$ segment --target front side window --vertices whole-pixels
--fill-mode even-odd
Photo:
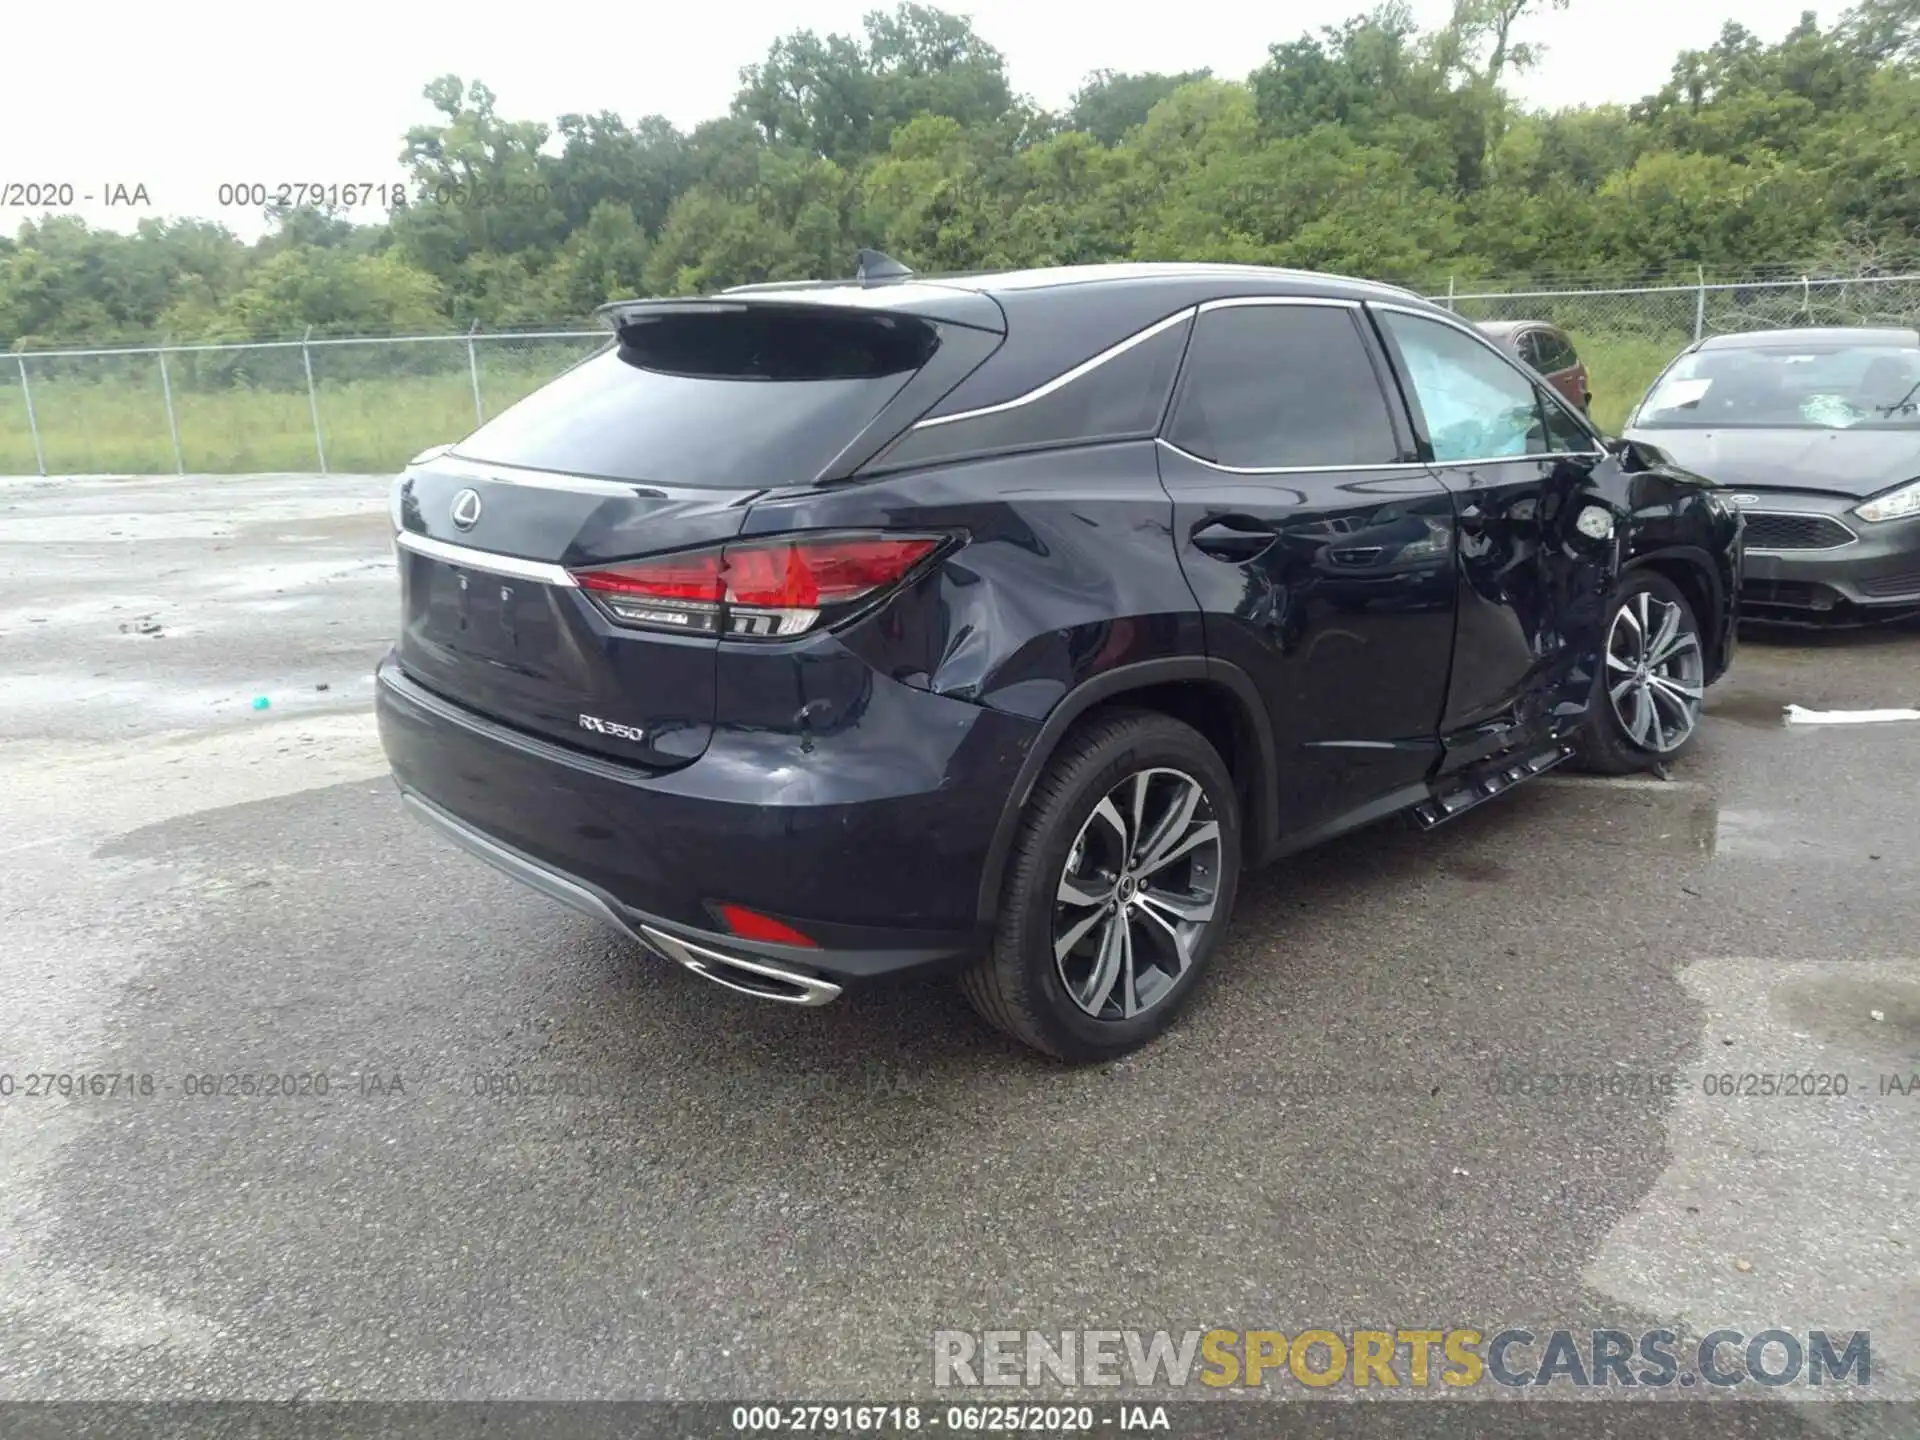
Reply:
[[[1541,392],[1539,401],[1545,420],[1550,451],[1557,453],[1598,453],[1601,443],[1559,403],[1551,395]]]
[[[1396,342],[1428,432],[1435,461],[1445,463],[1546,453],[1550,448],[1541,403],[1532,380],[1488,347],[1450,324],[1396,311],[1381,310],[1378,317]]]
[[[1200,315],[1167,439],[1184,450],[1219,465],[1248,469],[1331,468],[1394,463],[1401,459],[1385,397],[1350,308],[1320,305],[1241,305],[1207,311]]]

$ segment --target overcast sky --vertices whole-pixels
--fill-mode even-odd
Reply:
[[[192,215],[218,219],[249,239],[263,228],[257,212],[218,205],[220,182],[388,182],[405,178],[397,157],[405,130],[432,114],[419,92],[428,80],[447,71],[488,83],[506,117],[552,122],[560,113],[611,110],[630,120],[657,111],[684,128],[726,110],[741,66],[761,58],[774,36],[798,28],[853,31],[876,0],[718,0],[655,6],[628,0],[468,0],[456,5],[387,0],[334,0],[318,5],[270,5],[259,0],[53,0],[16,0],[2,23],[9,55],[0,92],[0,204],[12,182],[64,182],[96,200],[73,207],[93,222],[129,229],[140,214]],[[979,0],[951,5],[1007,56],[1013,87],[1050,106],[1062,106],[1090,70],[1211,69],[1237,80],[1264,61],[1267,45],[1368,8],[1372,0],[1300,0],[1284,8],[1233,0],[1185,0],[1165,8],[1055,0]],[[1804,0],[1574,0],[1569,11],[1526,21],[1523,37],[1547,47],[1543,63],[1515,87],[1525,103],[1547,106],[1633,100],[1662,84],[1679,49],[1709,45],[1730,14],[1768,41],[1780,38],[1806,6]],[[100,199],[111,185],[145,185],[152,209],[105,208]],[[1451,0],[1413,0],[1423,26],[1444,20]],[[0,208],[0,230],[10,234],[33,211]],[[1842,7],[1829,4],[1819,15],[1829,24]]]

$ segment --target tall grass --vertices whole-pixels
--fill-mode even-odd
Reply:
[[[158,365],[151,357],[112,362],[112,374],[29,374],[48,473],[172,473],[176,464]],[[476,426],[474,395],[462,347],[455,347],[457,364],[437,373],[332,379],[317,360],[316,400],[329,470],[380,473],[397,469],[419,450],[464,436]],[[305,383],[219,384],[198,378],[191,367],[176,361],[170,369],[182,464],[189,473],[236,473],[314,470],[319,465]],[[1609,333],[1598,329],[1572,335],[1590,371],[1595,423],[1612,432],[1688,337]],[[483,360],[481,375],[483,413],[489,417],[548,381],[591,347],[546,346]],[[0,359],[0,475],[30,475],[37,469],[17,367]]]
[[[1691,340],[1690,334],[1661,337],[1573,331],[1569,334],[1588,369],[1592,389],[1591,418],[1607,434],[1617,433],[1631,408],[1641,399],[1662,370]]]

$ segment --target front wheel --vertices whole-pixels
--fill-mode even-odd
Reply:
[[[1117,710],[1071,733],[1034,789],[1004,880],[1000,919],[991,951],[963,975],[963,989],[976,1010],[992,1024],[1038,1050],[1075,1063],[1111,1059],[1145,1044],[1168,1025],[1200,977],[1231,915],[1240,867],[1240,822],[1233,779],[1213,747],[1191,727],[1158,713]]]
[[[1601,774],[1622,775],[1666,765],[1685,752],[1696,739],[1704,702],[1706,664],[1698,620],[1685,594],[1664,576],[1652,571],[1634,571],[1625,576],[1608,609],[1600,668],[1579,750],[1581,767]]]

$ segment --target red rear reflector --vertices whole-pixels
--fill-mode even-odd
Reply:
[[[723,921],[734,935],[742,938],[809,948],[818,948],[817,943],[809,937],[780,921],[735,904],[721,904],[716,907]]]

